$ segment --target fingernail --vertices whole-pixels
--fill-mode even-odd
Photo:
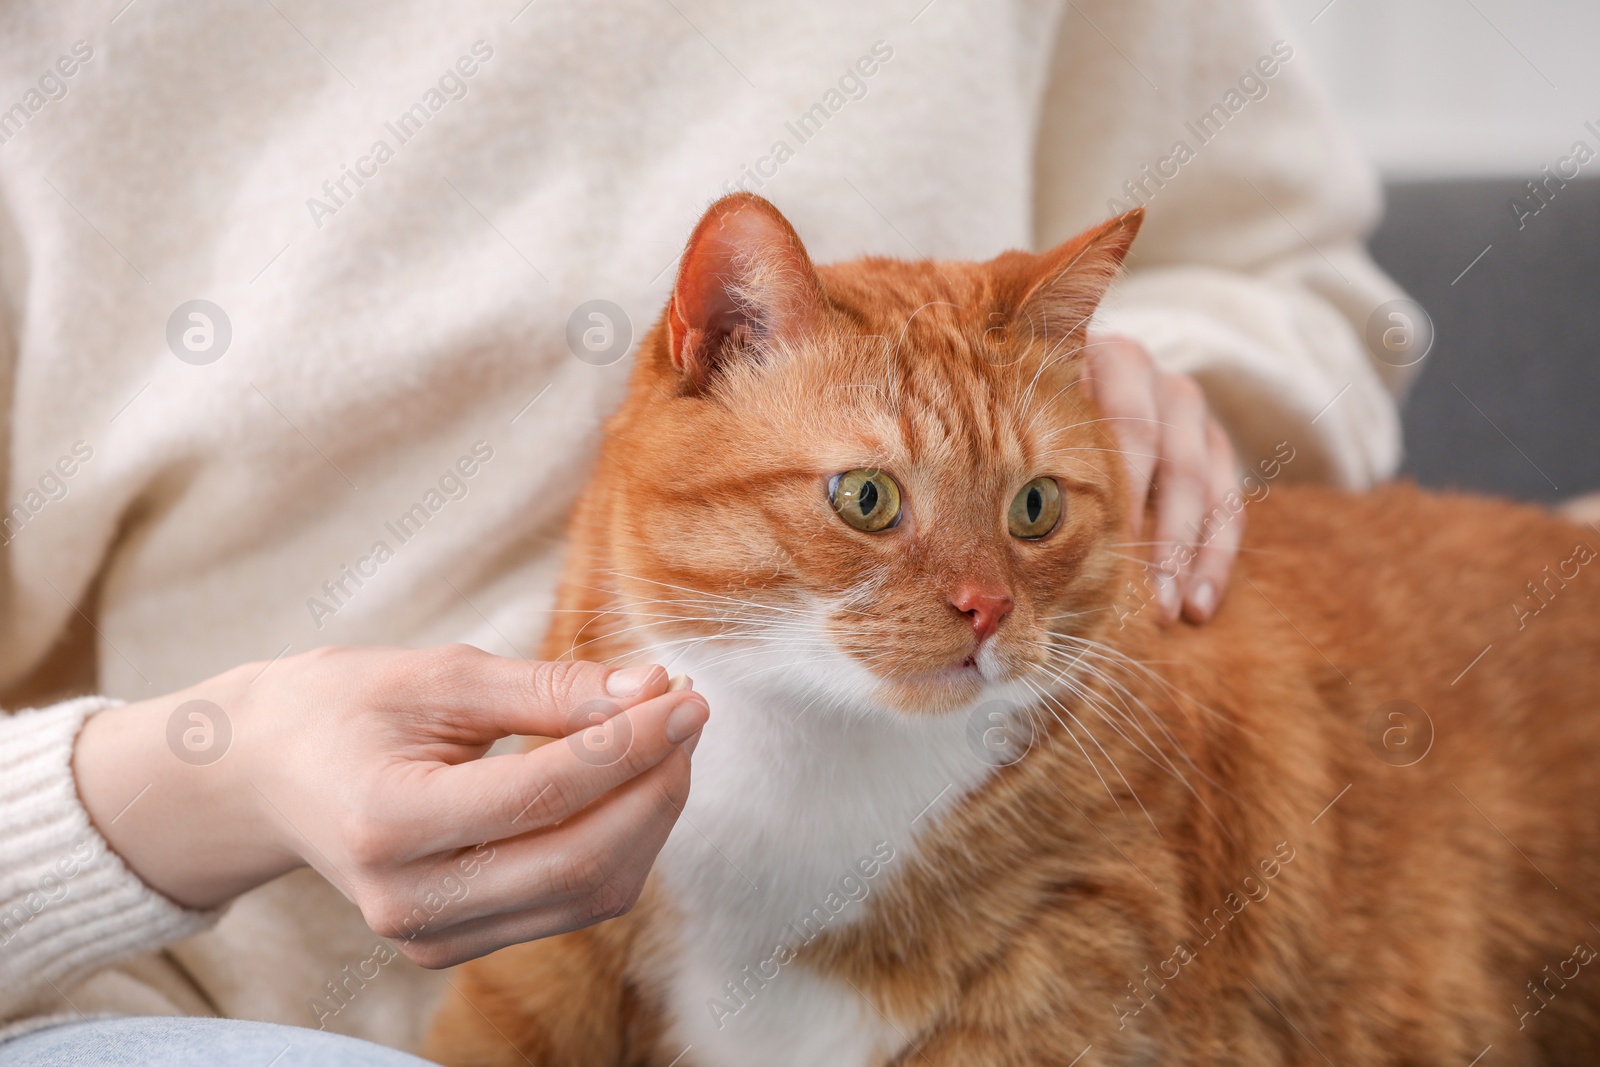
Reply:
[[[629,697],[639,694],[661,668],[655,665],[631,667],[614,671],[606,679],[606,690],[610,695],[618,697]]]
[[[701,729],[709,717],[709,709],[703,698],[696,696],[681,701],[670,713],[665,726],[665,735],[670,744],[679,744]]]
[[[1216,594],[1213,584],[1209,581],[1202,581],[1190,596],[1190,605],[1201,620],[1208,620],[1215,611],[1216,603]]]
[[[703,734],[703,730],[696,732],[691,736],[682,744],[681,749],[687,756],[691,757],[698,745]]]
[[[687,675],[679,675],[670,677],[667,692],[673,692],[693,689],[693,680]]]
[[[1168,622],[1176,618],[1180,610],[1180,599],[1175,578],[1161,574],[1156,577],[1157,597],[1163,619]]]

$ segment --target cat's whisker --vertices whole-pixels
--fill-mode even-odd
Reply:
[[[1154,765],[1175,775],[1181,783],[1187,785],[1186,781],[1169,766],[1162,764],[1129,738],[1102,709],[1100,705],[1105,702],[1105,698],[1071,680],[1061,679],[1091,710],[1102,719],[1121,740]],[[1164,836],[1136,790],[1126,777],[1119,764],[1105,750],[1091,732],[1090,737],[1100,751],[1105,755],[1159,838]],[[1045,691],[1043,698],[1066,710],[1065,702]],[[1084,730],[1089,733],[1089,727],[1085,723]],[[1080,721],[1074,715],[1074,721]]]
[[[1125,456],[1137,456],[1143,458],[1159,460],[1161,457],[1155,454],[1139,452],[1111,447],[1091,446],[1070,446],[1072,447],[1041,450],[1038,455],[1063,455],[1074,452],[1102,452]]]
[[[594,618],[581,627],[580,631],[609,616],[624,618],[649,616],[657,619],[720,624],[737,623],[774,627],[782,625],[797,627],[803,625],[784,616],[764,616],[757,612],[734,608],[714,602],[683,599],[652,599],[638,602],[636,607],[624,606],[592,611]],[[691,611],[644,612],[638,609],[645,606],[667,608],[678,606],[695,609]]]
[[[572,647],[579,647],[622,634],[649,627],[667,627],[673,624],[700,625],[711,627],[718,633],[731,635],[743,632],[768,632],[805,635],[815,632],[811,628],[784,619],[772,620],[753,616],[743,617],[730,613],[703,615],[664,612],[650,613],[632,611],[600,613],[580,627],[575,637],[580,636],[589,626],[598,622],[603,615],[615,615],[619,618],[644,619],[632,625],[608,630],[604,633]]]
[[[636,657],[644,658],[666,652],[674,653],[685,646],[710,642],[716,638],[708,636],[697,636],[653,643],[630,649],[611,658],[606,662],[620,662]]]
[[[646,612],[634,610],[615,610],[603,612],[592,612],[597,619],[609,615],[613,615],[623,618],[636,618],[692,622],[732,622],[747,621],[764,625],[785,626],[785,620],[772,620],[751,616],[742,619],[738,613],[722,613],[711,615],[698,615],[669,612]],[[798,630],[802,628],[799,624],[790,622],[786,625]]]
[[[1080,385],[1087,385],[1090,379],[1085,375],[1080,375],[1071,381],[1048,400],[1046,406],[1052,405],[1064,395]],[[1071,425],[1081,425],[1089,420],[1079,420]]]
[[[1167,756],[1160,743],[1152,737],[1134,715],[1128,704],[1141,702],[1116,680],[1091,663],[1085,663],[1081,658],[1058,669],[1043,667],[1043,672],[1088,702],[1104,717],[1102,705],[1113,712],[1146,742],[1159,758],[1152,756],[1130,738],[1123,737],[1136,750],[1186,784],[1186,780]],[[1100,682],[1112,691],[1110,696],[1095,692],[1090,686],[1082,685],[1073,676],[1073,670],[1081,670],[1091,680]],[[1156,718],[1157,724],[1168,741],[1179,747]]]
[[[1142,422],[1165,426],[1170,425],[1162,420],[1129,416],[1109,416],[1075,422],[1059,427],[1042,436],[1041,441],[1049,441],[1058,435],[1081,427],[1110,422]]]
[[[720,596],[693,596],[651,597],[627,590],[595,586],[579,586],[605,595],[625,605],[599,609],[555,609],[580,612],[593,610],[599,613],[626,613],[632,606],[695,605],[714,606],[719,610],[737,610],[774,615],[801,613],[800,609],[791,609],[784,606]]]
[[[801,651],[816,650],[829,651],[832,647],[823,640],[813,637],[809,642],[796,640],[791,637],[754,630],[745,632],[723,632],[693,635],[651,642],[649,646],[634,650],[626,654],[678,647],[694,643],[709,643],[713,642],[746,645],[764,643]]]
[[[1059,634],[1058,638],[1082,643],[1084,655],[1074,661],[1123,693],[1144,713],[1168,741],[1191,770],[1212,789],[1231,795],[1231,791],[1197,766],[1182,745],[1178,743],[1159,716],[1154,713],[1144,701],[1133,696],[1115,679],[1088,661],[1097,659],[1125,669],[1131,668],[1165,691],[1219,722],[1243,729],[1197,700],[1139,661],[1117,650],[1088,639]],[[1193,788],[1185,776],[1178,774],[1178,779],[1225,834],[1232,838],[1233,830],[1218,814],[1203,794]],[[1054,654],[1061,658],[1063,650],[1055,649]]]
[[[1125,702],[1124,711],[1132,722],[1136,723],[1132,716],[1132,707],[1136,707],[1141,711],[1195,772],[1210,781],[1195,765],[1164,723],[1149,707],[1147,703],[1133,694],[1121,681],[1099,666],[1100,661],[1113,666],[1143,670],[1161,685],[1168,685],[1162,677],[1132,658],[1114,650],[1115,655],[1107,655],[1105,651],[1109,646],[1092,647],[1099,643],[1076,638],[1071,635],[1055,634],[1060,640],[1084,642],[1070,652],[1048,643],[1039,643],[1047,654],[1059,660],[1072,659],[1064,669],[1069,670],[1079,668],[1096,678],[1117,694],[1119,700]]]
[[[1232,793],[1199,768],[1162,722],[1143,701],[1133,695],[1113,677],[1084,658],[1074,658],[1072,665],[1119,693],[1119,700],[1126,699],[1145,713],[1189,769],[1213,789],[1227,793]],[[1232,838],[1233,831],[1215,810],[1205,795],[1198,791],[1183,772],[1167,756],[1165,750],[1145,733],[1127,708],[1109,703],[1105,704],[1146,737],[1167,762],[1156,764],[1166,771],[1194,798],[1196,802],[1211,818],[1222,832]],[[1140,666],[1137,661],[1124,656],[1117,666]],[[1063,684],[1069,684],[1067,679],[1062,679]],[[1058,656],[1062,650],[1054,649]]]
[[[1236,546],[1233,551],[1241,553],[1274,554],[1280,554],[1285,550],[1266,547]],[[1154,542],[1146,543],[1151,545],[1184,544],[1196,549],[1206,547],[1204,542],[1184,541],[1180,542]],[[1123,542],[1111,544],[1136,545],[1139,543]]]
[[[1088,702],[1099,701],[1112,709],[1159,755],[1165,758],[1158,744],[1124,705],[1112,702],[1109,697],[1095,692],[1092,688],[1079,684],[1070,667],[1057,670],[1043,667],[1043,672],[1059,683],[1065,685],[1076,695]],[[1078,663],[1072,667],[1081,666],[1084,672],[1093,679],[1115,686],[1115,681],[1104,675],[1091,665]],[[1130,738],[1123,735],[1125,740],[1140,753],[1159,765],[1163,765]],[[1123,699],[1122,693],[1117,693],[1118,701]],[[1115,724],[1107,722],[1115,729],[1120,730]],[[1097,706],[1097,713],[1104,714]]]
[[[810,615],[802,609],[786,607],[765,602],[741,599],[723,594],[683,586],[644,577],[613,569],[599,572],[633,581],[691,594],[697,597],[729,602],[744,607],[754,607],[763,610],[793,614]]]
[[[1067,676],[1059,675],[1054,679],[1066,687],[1098,715],[1120,738],[1153,766],[1168,774],[1192,795],[1198,795],[1186,776],[1171,759],[1156,740],[1149,735],[1127,709],[1103,695]],[[1106,714],[1108,709],[1150,745],[1149,751],[1123,732],[1114,719]]]
[[[657,599],[639,603],[636,608],[632,607],[620,610],[617,614],[630,615],[639,614],[638,608],[658,608],[681,617],[712,618],[732,620],[749,620],[772,625],[786,624],[800,625],[802,621],[786,614],[764,614],[759,611],[712,601],[680,599],[676,600]]]
[[[1164,547],[1170,544],[1175,545],[1182,545],[1195,549],[1205,548],[1205,542],[1183,540],[1171,542],[1151,541],[1137,541],[1105,542],[1109,547]],[[1241,552],[1274,554],[1283,550],[1260,547],[1237,546],[1234,551]],[[1151,562],[1147,560],[1142,562]]]
[[[1091,649],[1102,656],[1124,664],[1142,674],[1156,685],[1181,698],[1200,711],[1220,721],[1227,721],[1220,715],[1143,662],[1134,659],[1123,652],[1108,645],[1078,635],[1053,633],[1054,637],[1069,644]]]
[[[1056,720],[1067,734],[1101,782],[1109,799],[1126,820],[1126,814],[1111,787],[1088,752],[1083,746],[1070,726],[1053,709],[1045,708]],[[1086,727],[1068,710],[1059,701],[1055,701],[1044,689],[1025,679],[1024,684],[1049,703],[1053,703],[1084,730],[1096,747],[1101,748]],[[1116,768],[1115,762],[1107,754],[1106,759]],[[1101,747],[1102,755],[1106,755]]]
[[[1143,666],[1130,659],[1109,656],[1091,647],[1079,646],[1068,649],[1041,643],[1040,647],[1052,658],[1062,663],[1062,670],[1082,669],[1116,691],[1119,697],[1131,705],[1136,706],[1176,745],[1175,741],[1167,731],[1159,716],[1155,715],[1146,702],[1132,693],[1122,682],[1099,665],[1103,663],[1115,667]],[[1071,635],[1054,635],[1066,640]]]
[[[1160,564],[1148,559],[1131,554],[1113,551],[1109,549],[1102,549],[1105,554],[1115,558],[1142,565],[1150,569],[1158,569]]]
[[[1063,339],[1057,342],[1042,355],[1039,366],[1029,384],[1023,391],[1018,406],[1024,418],[1030,417],[1033,413],[1031,405],[1035,390],[1044,373],[1058,362],[1069,360],[1082,349],[1075,348],[1063,356],[1057,357],[1056,353],[1073,338],[1070,331]]]

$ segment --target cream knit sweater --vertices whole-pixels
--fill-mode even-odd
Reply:
[[[1377,210],[1377,189],[1262,0],[1183,4],[1153,0],[950,0],[760,5],[727,0],[183,5],[35,0],[0,8],[0,362],[5,522],[0,560],[0,687],[16,691],[48,661],[97,696],[0,717],[0,1021],[96,1010],[213,1013],[319,1026],[406,1046],[417,1037],[439,980],[390,955],[339,893],[306,871],[242,897],[221,917],[190,914],[141,885],[90,827],[70,777],[70,749],[83,718],[110,700],[155,697],[240,663],[331,643],[470,643],[510,656],[535,647],[552,594],[563,521],[628,366],[572,354],[568,315],[590,299],[620,304],[637,340],[658,314],[686,233],[712,197],[741,185],[775,200],[823,262],[863,254],[984,258],[1010,247],[1046,247],[1139,198],[1150,219],[1104,324],[1142,339],[1164,365],[1199,375],[1247,460],[1287,438],[1298,452],[1288,476],[1364,486],[1396,468],[1399,373],[1369,360],[1361,338],[1371,311],[1397,294],[1359,245]]]

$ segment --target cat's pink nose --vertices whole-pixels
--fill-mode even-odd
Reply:
[[[991,636],[997,629],[1001,621],[1014,607],[1014,601],[1007,592],[972,586],[964,586],[951,596],[950,603],[970,620],[979,643]]]

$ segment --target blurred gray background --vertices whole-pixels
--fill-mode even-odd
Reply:
[[[1436,340],[1404,410],[1408,474],[1425,485],[1474,489],[1537,500],[1554,500],[1600,489],[1600,72],[1600,2],[1580,0],[1277,0],[1298,46],[1318,70],[1337,110],[1384,175],[1389,206],[1371,245],[1374,257],[1430,312]],[[1573,180],[1545,185],[1545,205],[1530,197],[1527,182],[1544,179],[1580,140],[1596,153]],[[1540,210],[1519,218],[1513,199]]]

